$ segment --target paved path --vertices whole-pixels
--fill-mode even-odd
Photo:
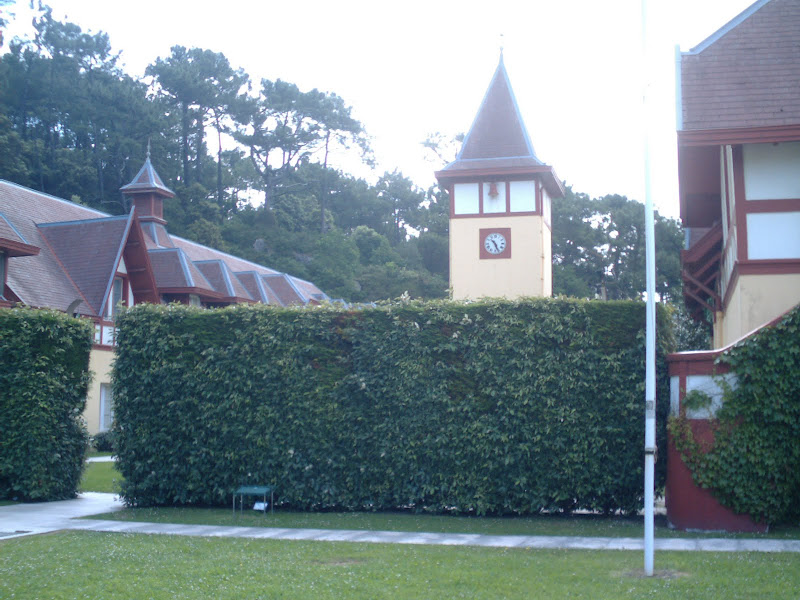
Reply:
[[[99,456],[95,457],[91,457],[86,459],[86,463],[105,462],[116,462],[116,458],[112,456]]]
[[[455,534],[382,531],[267,528],[169,524],[81,519],[74,518],[118,510],[123,506],[112,494],[84,493],[76,500],[35,504],[22,504],[0,507],[0,537],[15,537],[63,529],[131,533],[290,540],[343,541],[354,542],[527,548],[625,550],[643,550],[643,539],[637,538]],[[664,538],[655,540],[655,550],[660,551],[770,552],[800,552],[800,540],[744,539],[706,538],[702,539]]]

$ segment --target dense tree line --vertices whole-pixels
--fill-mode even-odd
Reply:
[[[35,20],[32,39],[4,40],[8,50],[0,59],[0,177],[115,214],[130,210],[118,189],[130,181],[143,162],[148,146],[156,169],[177,197],[165,205],[165,216],[172,232],[316,282],[329,295],[352,301],[369,301],[396,297],[407,291],[413,297],[435,298],[447,296],[449,197],[436,186],[424,191],[398,171],[384,173],[374,185],[330,167],[331,155],[355,152],[364,161],[371,162],[367,134],[339,95],[315,90],[305,91],[283,80],[255,82],[220,53],[198,48],[173,47],[169,56],[156,59],[140,80],[123,71],[106,33],[86,34],[75,24],[56,21],[46,6]],[[578,297],[618,299],[639,298],[644,290],[644,217],[642,204],[616,194],[594,199],[568,188],[566,197],[553,203],[554,293]],[[658,291],[665,300],[679,302],[681,230],[678,221],[657,217]],[[431,134],[420,146],[442,166],[454,155],[462,138]]]
[[[86,34],[75,24],[58,22],[46,7],[35,21],[32,40],[6,40],[7,52],[0,59],[0,177],[115,214],[130,210],[118,189],[130,181],[144,160],[149,144],[154,167],[177,196],[164,207],[170,231],[314,281],[331,296],[354,301],[368,301],[399,296],[405,291],[418,298],[447,296],[447,199],[436,190],[422,191],[398,171],[385,173],[374,185],[329,167],[329,159],[334,153],[356,152],[366,161],[371,160],[366,134],[342,98],[332,93],[300,90],[296,85],[282,80],[253,82],[246,72],[232,66],[224,55],[204,49],[176,46],[148,67],[144,78],[138,80],[123,72],[106,33]]]

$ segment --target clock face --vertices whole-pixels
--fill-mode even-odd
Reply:
[[[487,235],[484,240],[484,247],[487,252],[494,255],[502,253],[506,247],[506,239],[504,235],[498,232],[494,232]]]

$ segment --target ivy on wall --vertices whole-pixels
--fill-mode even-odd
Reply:
[[[800,519],[800,306],[775,325],[761,330],[724,353],[720,358],[737,376],[737,388],[725,387],[723,405],[712,422],[714,444],[702,444],[694,438],[683,409],[681,415],[670,420],[669,427],[677,448],[690,470],[696,485],[711,489],[720,503],[738,513],[751,515],[755,520],[770,524],[796,522]]]
[[[138,305],[120,317],[114,384],[118,466],[125,478],[122,494],[131,505],[190,504],[228,504],[232,489],[245,481],[276,484],[280,502],[299,509],[407,509],[482,514],[530,514],[545,510],[595,509],[633,511],[642,505],[644,406],[644,304],[543,299],[518,301],[398,303],[349,312],[337,308],[289,309],[260,306],[236,306],[216,311],[180,306]],[[659,425],[663,434],[668,410],[666,370],[661,367]],[[662,319],[661,365],[668,341],[667,320]],[[659,482],[663,482],[663,464],[659,463]]]
[[[83,467],[88,437],[82,418],[89,381],[88,365],[92,330],[89,321],[72,318],[58,311],[16,308],[0,310],[0,499],[51,500],[70,498],[76,494]]]

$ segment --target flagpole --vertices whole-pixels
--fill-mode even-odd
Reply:
[[[644,509],[644,571],[647,576],[653,576],[654,560],[654,474],[656,446],[655,425],[655,337],[656,333],[655,310],[655,260],[654,219],[650,172],[650,146],[648,120],[648,106],[647,31],[647,0],[641,0],[642,66],[643,101],[644,165],[645,221],[646,259],[646,357],[645,406],[645,422]]]

